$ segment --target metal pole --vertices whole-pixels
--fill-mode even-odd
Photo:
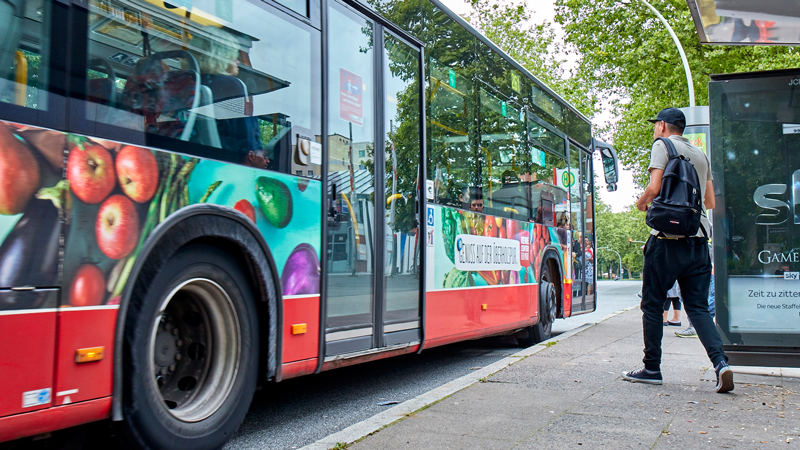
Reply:
[[[611,249],[607,246],[605,247],[597,248],[599,249],[603,249],[611,251],[617,254],[619,259],[619,265],[620,269],[619,272],[619,276],[622,277],[622,270],[621,255],[616,251],[612,249]]]
[[[390,218],[392,238],[392,252],[390,276],[393,278],[396,272],[398,250],[397,245],[396,219],[395,212],[396,214],[397,174],[397,162],[393,131],[393,121],[390,119],[389,130],[389,136],[391,144],[392,176],[392,191],[390,213]]]
[[[358,258],[359,246],[359,240],[357,228],[358,226],[356,219],[356,211],[353,209],[357,203],[357,196],[354,181],[354,166],[353,143],[353,137],[352,122],[349,122],[349,147],[348,151],[349,163],[350,187],[350,205],[349,203],[350,212],[353,223],[351,227],[353,231],[353,251],[351,255],[352,268],[351,271],[351,276],[356,276],[356,267]]]
[[[657,17],[664,25],[667,29],[675,44],[680,54],[683,64],[687,80],[689,92],[689,99],[691,108],[695,106],[695,97],[693,85],[693,81],[687,58],[681,44],[672,28],[666,20],[657,9],[656,9],[646,0],[641,0]]]

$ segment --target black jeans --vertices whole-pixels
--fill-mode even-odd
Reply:
[[[643,363],[647,370],[660,371],[661,353],[661,342],[663,335],[663,306],[667,298],[667,293],[677,280],[679,284],[685,311],[696,331],[711,361],[715,367],[720,361],[727,360],[722,349],[723,344],[708,309],[708,295],[711,272],[711,262],[707,242],[704,238],[689,238],[669,239],[650,236],[645,247],[641,309],[643,313],[644,355]]]

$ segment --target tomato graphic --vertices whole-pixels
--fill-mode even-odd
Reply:
[[[70,298],[69,296],[70,305],[78,307],[87,306],[96,306],[102,303],[105,290],[105,278],[101,269],[93,264],[84,264],[78,270],[70,288]]]
[[[235,209],[245,215],[254,223],[256,223],[255,210],[251,203],[244,199],[237,202],[234,206],[234,210]]]

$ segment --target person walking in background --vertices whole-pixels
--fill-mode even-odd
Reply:
[[[586,280],[587,284],[592,285],[594,281],[594,255],[591,241],[586,237],[584,237],[584,269],[584,279]]]
[[[693,236],[670,235],[653,228],[645,246],[641,309],[643,313],[644,367],[623,373],[623,379],[628,381],[662,385],[661,362],[661,342],[663,335],[662,314],[667,292],[677,279],[680,286],[686,312],[691,319],[717,374],[716,392],[729,392],[734,389],[733,372],[728,365],[722,342],[708,309],[708,290],[711,274],[711,260],[707,243],[710,226],[704,210],[715,207],[712,178],[709,161],[704,152],[691,144],[682,134],[686,125],[685,115],[677,108],[666,108],[650,121],[654,124],[653,143],[649,168],[650,180],[645,192],[637,201],[637,209],[647,211],[649,204],[661,194],[663,175],[670,160],[667,145],[658,138],[667,138],[677,154],[694,167],[699,181],[699,194],[702,204],[699,231]],[[684,162],[675,161],[680,168]]]
[[[664,304],[663,322],[663,326],[681,326],[681,306],[680,289],[677,280],[667,294],[667,299]],[[672,318],[671,320],[667,320],[670,307],[671,304],[673,311]]]

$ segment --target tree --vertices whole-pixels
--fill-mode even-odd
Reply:
[[[637,210],[634,206],[630,206],[624,212],[614,213],[600,201],[596,205],[596,226],[597,246],[598,250],[596,259],[600,265],[609,265],[615,269],[618,265],[618,258],[615,253],[599,249],[607,246],[621,254],[623,268],[633,272],[641,272],[643,267],[643,254],[640,247],[644,244],[636,242],[631,243],[629,240],[646,242],[650,229],[645,223],[645,213]]]
[[[641,187],[647,182],[647,167],[652,139],[652,126],[644,120],[653,116],[662,108],[672,106],[688,106],[688,91],[685,74],[675,46],[666,29],[643,3],[637,0],[556,0],[556,21],[565,28],[566,42],[579,63],[573,81],[587,87],[594,96],[611,101],[613,114],[618,120],[607,129],[601,130],[614,144],[625,166],[634,170],[634,176]],[[708,105],[708,84],[711,74],[777,69],[796,66],[798,50],[791,47],[701,46],[686,0],[650,0],[651,4],[660,11],[673,28],[686,53],[692,72],[697,105]]]

